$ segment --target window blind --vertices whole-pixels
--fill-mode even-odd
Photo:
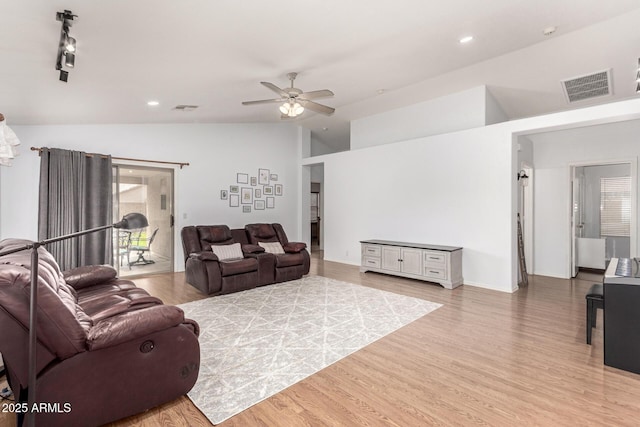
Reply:
[[[601,236],[630,237],[631,203],[631,179],[628,175],[627,177],[609,177],[600,179],[601,189],[600,218],[600,232]]]

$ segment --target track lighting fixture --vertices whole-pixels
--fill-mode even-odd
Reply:
[[[76,38],[69,36],[69,30],[74,20],[78,16],[73,14],[70,10],[64,10],[64,12],[56,12],[56,20],[61,22],[62,24],[57,56],[56,68],[60,73],[59,80],[67,83],[68,77],[68,71],[63,70],[63,65],[69,68],[73,68],[75,64],[76,44]]]

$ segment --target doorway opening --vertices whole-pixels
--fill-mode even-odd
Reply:
[[[120,277],[127,277],[168,272],[172,272],[174,264],[174,244],[173,240],[174,210],[173,194],[174,170],[170,169],[124,165],[114,165],[113,178],[114,218],[120,218],[129,213],[138,212],[147,217],[150,226],[136,230],[114,230],[114,265],[118,271]]]
[[[308,167],[309,171],[310,184],[309,191],[309,222],[306,226],[309,231],[310,252],[323,259],[325,241],[324,236],[325,223],[324,218],[324,164],[315,164]]]
[[[320,200],[321,184],[317,182],[311,182],[310,207],[311,235],[311,252],[316,251],[320,249],[320,227],[321,223],[320,210]]]
[[[634,177],[636,172],[631,161],[618,163],[604,163],[576,164],[571,166],[571,188],[572,192],[571,203],[571,275],[575,278],[580,272],[602,274],[612,258],[629,258],[635,251],[636,232],[634,219],[636,214],[635,200],[636,188]]]

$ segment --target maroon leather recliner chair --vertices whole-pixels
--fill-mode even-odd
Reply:
[[[184,395],[193,387],[198,376],[200,357],[197,322],[186,319],[181,308],[164,304],[130,281],[118,279],[115,270],[109,266],[92,266],[61,272],[54,258],[43,248],[39,248],[36,402],[50,404],[49,409],[36,414],[36,424],[40,426],[97,426],[144,411]],[[26,250],[0,257],[0,348],[8,374],[9,383],[18,402],[27,402],[28,370],[29,304],[31,251]],[[23,246],[30,242],[25,240],[7,239],[0,242],[0,252]]]

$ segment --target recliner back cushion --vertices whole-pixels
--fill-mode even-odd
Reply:
[[[261,224],[251,224],[244,226],[250,237],[250,244],[258,244],[258,242],[278,242],[279,240],[274,229],[271,224]]]
[[[87,333],[92,325],[91,320],[77,304],[75,292],[65,281],[53,256],[43,247],[38,250],[39,257],[38,268],[38,339],[53,353],[63,359],[85,350]],[[31,249],[0,257],[0,305],[28,329],[31,273]],[[0,252],[33,243],[27,240],[7,239],[0,242]]]
[[[225,225],[215,225],[213,226],[196,226],[198,233],[202,249],[203,250],[210,250],[211,245],[213,244],[217,245],[234,243],[229,227]]]

